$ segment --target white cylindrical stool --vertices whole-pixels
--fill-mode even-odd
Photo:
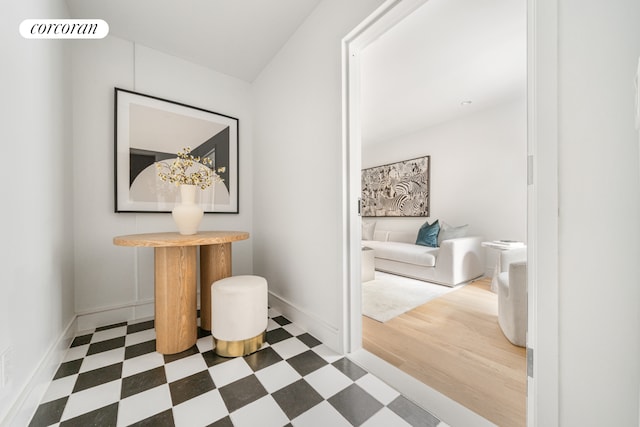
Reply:
[[[211,314],[212,324],[211,331],[214,341],[216,354],[225,357],[236,357],[250,354],[260,349],[265,340],[268,320],[268,297],[267,282],[265,278],[251,275],[241,275],[228,277],[214,282],[211,286]]]

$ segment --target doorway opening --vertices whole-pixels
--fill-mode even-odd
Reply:
[[[388,364],[362,349],[362,332],[360,276],[360,255],[361,251],[360,236],[361,219],[358,215],[358,200],[360,189],[360,171],[362,167],[362,153],[361,98],[362,82],[360,77],[362,51],[383,34],[423,5],[427,0],[400,0],[387,2],[379,10],[346,38],[343,43],[345,128],[346,156],[345,173],[348,177],[345,202],[349,213],[344,223],[348,242],[347,252],[350,259],[349,283],[346,289],[345,317],[348,325],[345,336],[345,347],[353,352],[353,357],[396,387],[399,381],[393,380],[401,377],[405,393],[413,387],[415,391],[406,393],[447,422],[465,424],[470,422],[474,414],[437,392],[426,390],[411,377],[403,377],[402,372],[390,369]],[[536,214],[536,205],[539,195],[534,190],[532,176],[538,165],[533,161],[536,150],[536,140],[535,129],[544,129],[549,123],[542,123],[535,114],[541,106],[534,97],[529,96],[525,103],[527,110],[527,158],[525,162],[529,168],[527,179],[527,227],[526,240],[529,244],[529,284],[530,290],[529,313],[529,348],[535,344],[536,298],[535,281],[536,277],[537,245],[538,232],[536,227],[539,220]],[[535,29],[530,25],[526,52],[529,62],[527,69],[527,84],[530,94],[537,81],[531,70],[536,71],[536,61],[531,61],[532,51],[532,33],[535,37]],[[528,401],[529,411],[528,419],[531,426],[536,393],[529,393]],[[527,18],[531,24],[532,17],[531,13],[535,0],[529,0]],[[528,386],[530,391],[535,390],[535,383],[529,377]]]

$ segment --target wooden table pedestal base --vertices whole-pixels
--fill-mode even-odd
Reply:
[[[156,347],[157,351],[163,354],[173,354],[181,352],[195,345],[197,338],[197,303],[196,288],[197,254],[195,246],[185,246],[181,247],[155,247],[155,315]]]
[[[155,251],[155,312],[156,350],[163,354],[175,354],[186,350],[195,345],[197,338],[197,247],[200,247],[201,313],[201,329],[211,330],[211,286],[213,282],[231,275],[231,242],[249,239],[249,233],[240,231],[201,231],[193,235],[183,235],[173,232],[135,234],[113,237],[114,245],[134,247],[153,247]]]
[[[211,286],[213,282],[231,276],[232,270],[232,260],[231,243],[221,243],[223,244],[205,245],[200,246],[200,295],[200,310],[201,328],[210,331],[212,326],[211,323]]]

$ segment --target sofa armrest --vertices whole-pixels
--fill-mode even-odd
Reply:
[[[484,239],[482,236],[471,236],[467,237],[457,238],[443,241],[440,247],[436,262],[436,276],[439,281],[456,285],[476,278],[484,274],[484,253],[481,244]]]

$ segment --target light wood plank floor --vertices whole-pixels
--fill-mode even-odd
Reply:
[[[412,310],[385,323],[380,323],[363,315],[363,345],[365,349],[498,425],[509,427],[526,425],[526,350],[511,344],[503,335],[497,323],[497,295],[490,291],[490,279],[480,279]]]

